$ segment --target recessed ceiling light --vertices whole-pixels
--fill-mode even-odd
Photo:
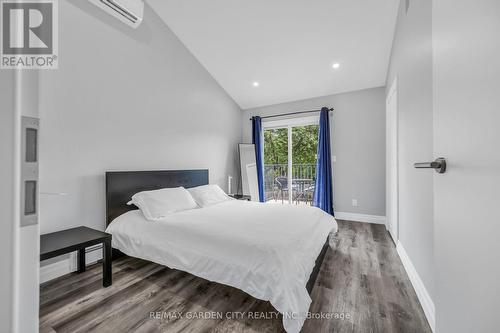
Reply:
[[[334,63],[332,66],[333,69],[338,69],[340,66],[340,64],[338,63]]]
[[[259,82],[253,82],[253,86],[256,87],[260,86],[259,85]]]

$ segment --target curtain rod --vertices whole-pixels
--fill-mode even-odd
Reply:
[[[320,109],[316,109],[318,110],[301,111],[286,113],[282,114],[278,114],[266,116],[262,116],[261,119],[271,118],[285,116],[297,114],[309,113],[318,112],[322,110]],[[334,109],[333,108],[329,108],[329,111],[334,111]],[[252,118],[248,119],[251,120],[252,120]]]

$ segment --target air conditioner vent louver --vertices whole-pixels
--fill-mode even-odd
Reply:
[[[143,16],[144,4],[143,0],[88,0],[111,15],[134,28],[138,27],[142,21]]]
[[[133,23],[136,23],[138,19],[137,18],[137,17],[126,10],[113,1],[111,0],[100,0],[101,2],[127,19]]]

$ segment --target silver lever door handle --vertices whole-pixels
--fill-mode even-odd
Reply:
[[[446,170],[446,162],[445,158],[441,157],[440,157],[435,160],[436,161],[430,162],[428,162],[414,163],[414,167],[417,168],[433,168],[438,173],[444,173]]]

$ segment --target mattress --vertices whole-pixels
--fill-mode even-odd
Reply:
[[[311,300],[305,286],[313,269],[317,258],[329,234],[337,231],[337,224],[334,218],[316,207],[255,203],[246,201],[231,200],[208,207],[188,210],[172,214],[161,220],[152,222],[145,219],[139,210],[130,211],[116,218],[105,231],[112,234],[112,246],[130,256],[144,259],[187,272],[205,279],[238,288],[258,299],[269,301],[277,311],[283,314],[283,326],[288,333],[298,333],[306,319]]]

